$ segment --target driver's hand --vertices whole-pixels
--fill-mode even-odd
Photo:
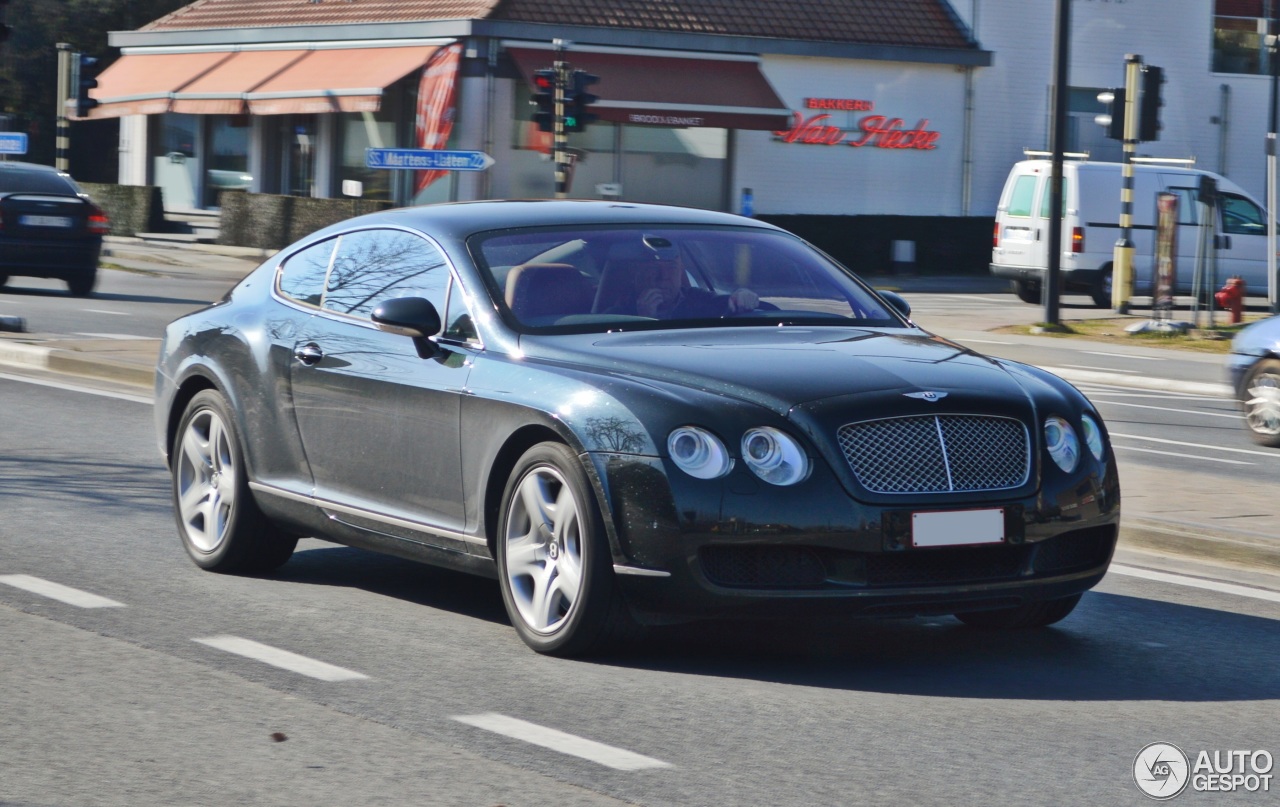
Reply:
[[[745,288],[740,288],[731,293],[728,299],[728,309],[730,313],[736,313],[754,310],[758,307],[759,301],[758,295],[752,290]]]
[[[641,316],[653,317],[657,317],[664,304],[666,296],[661,289],[655,288],[651,288],[642,293],[637,300],[636,306],[637,314]]]

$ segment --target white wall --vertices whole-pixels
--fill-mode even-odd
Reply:
[[[1256,197],[1264,195],[1264,148],[1269,100],[1269,78],[1211,73],[1213,0],[1072,0],[1069,83],[1077,87],[1123,86],[1125,54],[1139,54],[1145,63],[1165,68],[1160,140],[1139,145],[1138,154],[1158,157],[1197,158],[1197,167],[1219,170],[1219,128],[1210,118],[1218,115],[1222,84],[1230,88],[1226,174]],[[1048,89],[1052,79],[1055,14],[1055,3],[1020,0],[952,0],[953,7],[974,30],[982,48],[994,53],[993,66],[975,71],[975,103],[979,118],[974,137],[974,215],[993,211],[1009,164],[1021,158],[1022,147],[1046,148],[1048,144]]]
[[[964,72],[950,65],[929,65],[769,55],[763,59],[762,70],[783,101],[805,117],[829,112],[827,124],[848,130],[846,141],[859,138],[858,122],[873,114],[902,119],[906,128],[915,128],[921,120],[928,120],[925,129],[939,132],[935,149],[927,150],[786,143],[771,132],[739,131],[737,137],[733,200],[739,199],[743,188],[752,188],[756,214],[842,214],[961,215],[962,198],[964,99]],[[806,98],[869,100],[874,103],[871,111],[808,110],[803,106]]]

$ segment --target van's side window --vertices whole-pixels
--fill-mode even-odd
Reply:
[[[1168,187],[1167,192],[1177,195],[1178,225],[1199,225],[1200,211],[1198,201],[1198,192],[1196,188],[1182,187]]]
[[[1046,179],[1042,195],[1040,217],[1047,218],[1050,216],[1050,191],[1052,180]],[[1068,195],[1068,180],[1063,176],[1062,183],[1062,209],[1065,214]]]
[[[1007,211],[1010,216],[1030,217],[1034,200],[1034,192],[1036,180],[1035,176],[1024,175],[1018,177],[1011,192]]]
[[[1266,232],[1266,227],[1261,210],[1249,200],[1234,194],[1222,193],[1220,203],[1223,231],[1227,234],[1258,234]]]

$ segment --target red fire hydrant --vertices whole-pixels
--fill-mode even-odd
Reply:
[[[1219,291],[1215,293],[1215,300],[1220,307],[1230,313],[1230,322],[1234,324],[1241,323],[1244,307],[1244,302],[1246,287],[1245,281],[1240,277],[1230,277]]]

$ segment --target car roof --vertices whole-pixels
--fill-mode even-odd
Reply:
[[[61,171],[52,166],[40,164],[16,161],[0,160],[0,170],[23,171],[57,174],[65,174]]]
[[[727,213],[675,206],[596,200],[562,200],[493,200],[445,203],[387,210],[350,219],[325,229],[316,235],[326,235],[362,226],[396,225],[419,229],[434,235],[461,239],[478,232],[514,228],[587,225],[671,225],[748,226],[776,230],[780,229],[768,223]]]

